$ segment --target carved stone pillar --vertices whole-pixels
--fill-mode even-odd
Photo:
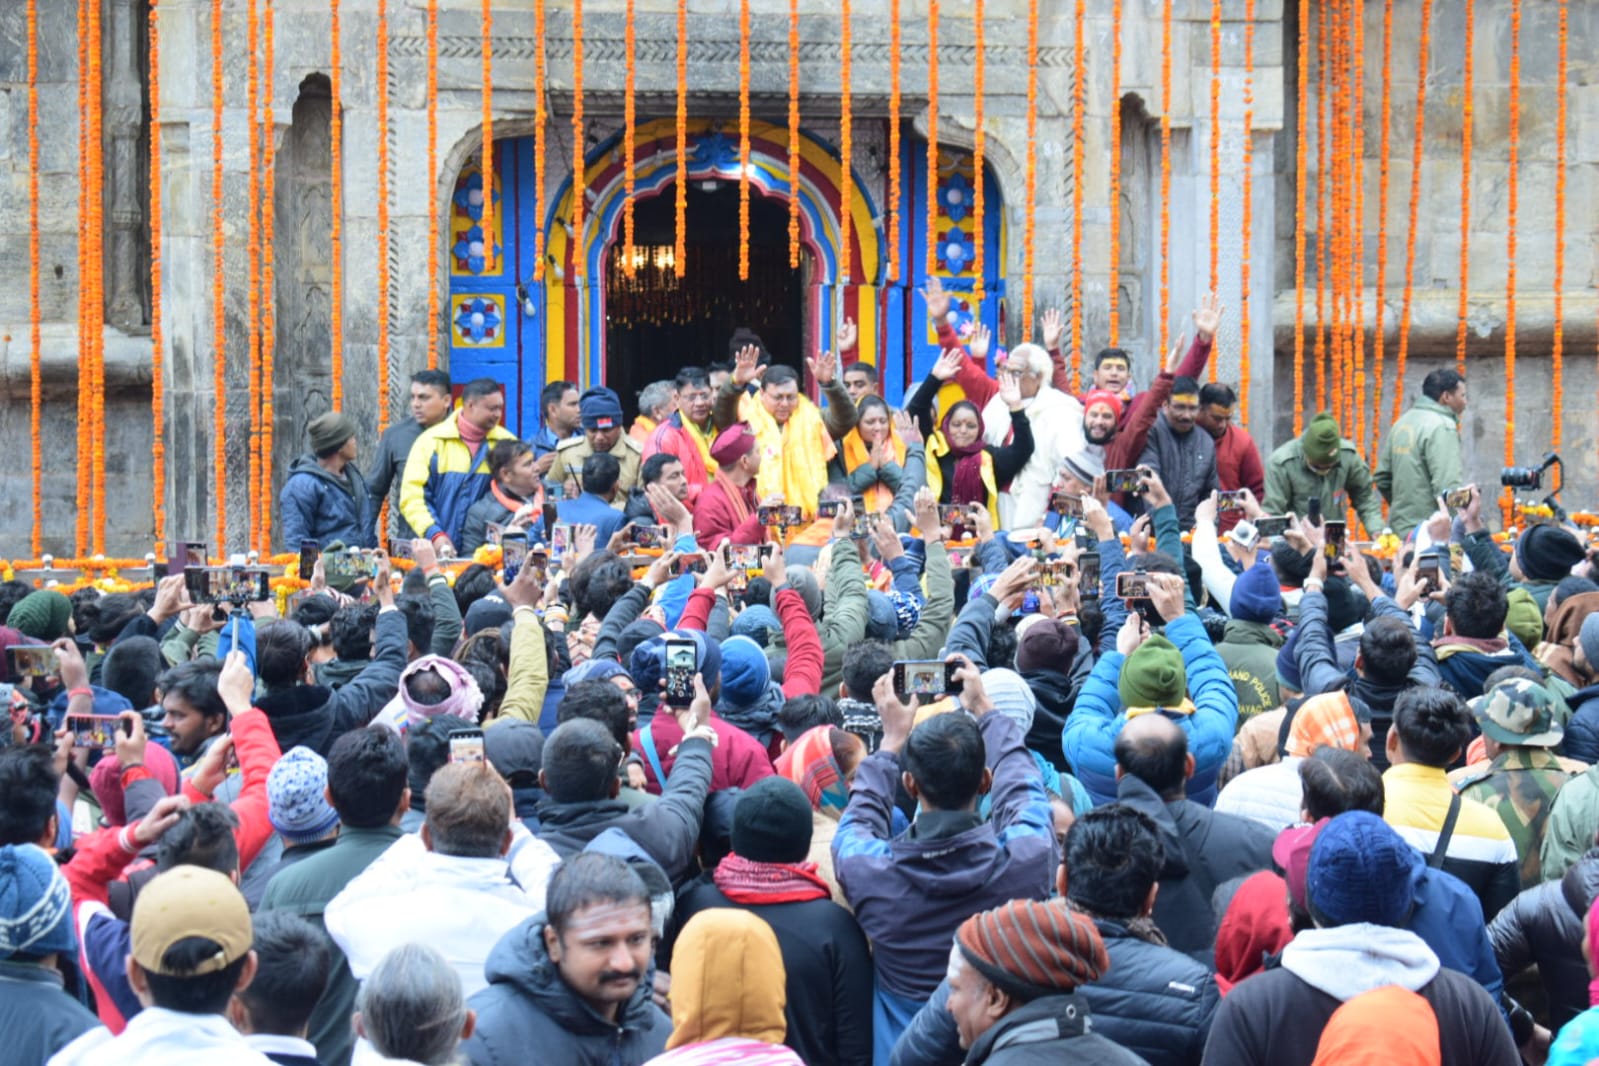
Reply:
[[[127,333],[144,332],[148,322],[148,250],[145,222],[148,186],[145,170],[145,73],[146,24],[144,0],[111,0],[109,27],[105,56],[104,125],[108,148],[103,190],[108,207],[109,238],[107,243],[105,315],[110,324]]]

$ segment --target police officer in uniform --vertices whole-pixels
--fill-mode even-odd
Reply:
[[[617,459],[621,468],[617,494],[622,499],[641,483],[642,447],[624,432],[623,411],[617,394],[609,388],[597,387],[585,391],[580,398],[580,417],[583,436],[562,441],[557,447],[548,480],[564,487],[567,498],[578,496],[578,481],[585,459],[591,455],[609,453]]]

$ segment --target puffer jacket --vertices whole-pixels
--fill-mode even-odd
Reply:
[[[1189,750],[1195,760],[1195,771],[1188,784],[1188,795],[1194,802],[1209,806],[1215,803],[1217,775],[1230,752],[1238,721],[1238,698],[1225,664],[1212,645],[1197,615],[1191,612],[1169,623],[1164,631],[1183,656],[1189,696],[1195,708],[1191,714],[1171,716],[1187,736]],[[1073,771],[1098,805],[1114,801],[1117,791],[1113,745],[1127,718],[1118,693],[1118,682],[1125,655],[1110,649],[1101,656],[1083,687],[1062,732],[1062,749]]]
[[[1594,685],[1579,690],[1566,701],[1572,709],[1572,715],[1566,726],[1563,751],[1568,758],[1591,764],[1599,763],[1599,685]]]
[[[512,928],[494,946],[484,966],[489,986],[471,997],[468,1004],[477,1016],[476,1028],[464,1047],[472,1066],[510,1066],[530,1061],[530,1057],[567,1066],[638,1066],[663,1051],[671,1030],[671,1020],[652,1002],[653,965],[623,1008],[616,1024],[597,1014],[561,977],[544,944],[545,916],[541,913]]]
[[[1599,847],[1589,850],[1560,880],[1545,882],[1520,893],[1490,924],[1488,932],[1500,969],[1507,980],[1536,964],[1548,999],[1552,1029],[1557,1029],[1589,1007],[1588,980],[1589,970],[1582,953],[1585,915],[1599,893]]]
[[[1504,648],[1493,652],[1484,651],[1450,637],[1441,637],[1433,642],[1439,672],[1445,684],[1465,701],[1482,695],[1485,679],[1495,671],[1506,666],[1522,666],[1543,673],[1542,668],[1525,647],[1514,635],[1509,635]]]
[[[1185,954],[1134,936],[1123,923],[1106,919],[1095,919],[1111,965],[1098,981],[1083,985],[1077,993],[1089,1006],[1093,1030],[1155,1066],[1198,1066],[1220,995],[1211,971]],[[914,1019],[893,1050],[892,1066],[956,1066],[963,1062],[955,1021],[948,1011],[949,986],[945,980]]]
[[[280,493],[281,540],[287,550],[298,550],[301,540],[315,539],[324,547],[338,540],[348,547],[373,548],[377,546],[373,530],[376,519],[366,481],[353,463],[344,466],[345,479],[341,480],[323,468],[314,455],[306,454],[295,460]]]

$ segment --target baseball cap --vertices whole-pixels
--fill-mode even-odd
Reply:
[[[244,957],[252,949],[253,927],[245,899],[230,878],[216,871],[182,864],[156,876],[141,890],[134,905],[131,927],[132,956],[145,971],[168,976],[189,977],[218,972]],[[163,958],[177,943],[189,938],[202,938],[214,942],[219,950],[188,973],[174,972],[163,968]]]

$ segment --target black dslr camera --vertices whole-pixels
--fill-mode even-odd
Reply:
[[[1543,472],[1554,466],[1559,476],[1554,492],[1559,493],[1563,479],[1563,464],[1557,453],[1551,451],[1544,456],[1539,467],[1506,467],[1502,469],[1500,482],[1502,486],[1520,490],[1530,490],[1535,492],[1541,489]]]

